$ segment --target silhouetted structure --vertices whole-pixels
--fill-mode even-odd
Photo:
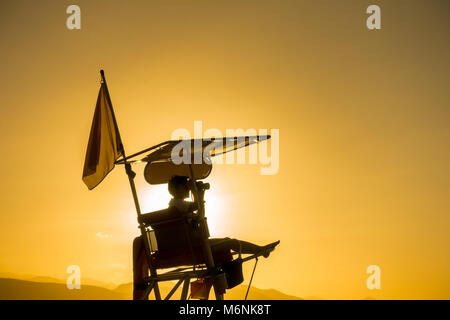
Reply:
[[[209,185],[196,180],[207,178],[213,168],[209,158],[269,139],[271,136],[253,136],[206,139],[172,140],[164,142],[127,157],[123,145],[112,105],[103,70],[100,71],[102,80],[90,133],[83,172],[83,180],[89,189],[95,188],[117,164],[123,164],[128,177],[138,218],[141,236],[133,242],[134,299],[147,299],[150,292],[154,290],[156,299],[161,299],[158,281],[179,280],[165,299],[169,299],[180,285],[184,282],[181,298],[186,300],[191,278],[200,279],[191,284],[191,297],[207,298],[210,286],[214,285],[216,299],[222,299],[226,289],[235,286],[242,281],[242,262],[256,258],[254,272],[258,256],[267,255],[279,242],[263,247],[246,242],[228,238],[220,239],[209,239],[209,232],[204,207],[203,194]],[[134,181],[135,175],[130,165],[139,161],[131,160],[144,153],[149,153],[140,161],[147,162],[144,172],[145,180],[151,184],[167,183],[174,176],[169,188],[174,196],[172,205],[167,209],[142,215]],[[196,203],[188,203],[184,201],[191,189]],[[156,273],[158,269],[165,269],[174,267],[180,268],[160,274]],[[239,257],[233,260],[231,249],[238,253]],[[181,163],[175,163],[173,158],[178,156],[182,159]],[[250,257],[242,258],[244,253],[252,253]],[[189,176],[190,188],[186,187]]]
[[[169,181],[168,188],[173,197],[167,209],[141,215],[140,222],[153,229],[158,244],[157,249],[151,256],[151,267],[148,265],[141,237],[135,239],[133,245],[133,256],[134,288],[133,297],[138,300],[147,296],[145,280],[150,269],[168,268],[180,266],[198,266],[205,264],[206,260],[202,250],[203,240],[201,230],[197,221],[198,215],[198,203],[202,203],[205,190],[210,186],[200,182],[196,182],[199,197],[199,202],[188,202],[184,200],[189,196],[189,191],[193,189],[193,182],[182,176],[174,176]],[[245,241],[228,238],[220,238],[218,239],[208,239],[209,246],[212,254],[215,267],[224,271],[226,279],[226,288],[222,283],[216,284],[216,296],[225,293],[225,289],[229,289],[243,282],[241,254],[252,254],[255,258],[261,255],[268,257],[279,241],[263,247]],[[208,280],[200,280],[192,284],[191,296],[201,298],[207,298],[213,281],[211,277],[207,277]],[[232,251],[240,256],[237,260],[233,260]],[[182,294],[182,299],[186,298],[187,291],[186,287]],[[175,291],[183,280],[183,277],[174,288]]]
[[[211,171],[212,165],[208,157],[226,153],[270,138],[270,136],[247,136],[207,139],[171,140],[139,152],[116,162],[118,164],[138,162],[132,159],[144,153],[151,152],[139,161],[147,162],[144,172],[145,179],[151,184],[169,183],[169,189],[174,197],[169,208],[146,214],[137,213],[142,236],[135,239],[133,245],[134,281],[134,299],[146,299],[153,289],[156,299],[161,299],[158,282],[163,281],[178,280],[166,298],[168,300],[183,282],[182,299],[187,299],[191,279],[199,279],[191,284],[191,297],[207,298],[210,286],[214,286],[216,298],[221,300],[226,290],[242,282],[242,263],[256,258],[255,265],[259,256],[267,256],[279,242],[262,247],[248,242],[229,238],[217,239],[210,239],[209,231],[204,209],[204,192],[210,185],[196,180],[207,178]],[[172,157],[173,149],[183,145],[182,157],[192,159],[190,163],[174,164]],[[184,202],[190,190],[194,196],[194,202]],[[177,268],[159,275],[157,269]],[[196,164],[193,159],[204,159]],[[233,260],[233,254],[238,254],[237,258]],[[196,153],[200,153],[202,157],[197,157]],[[242,257],[243,253],[251,256]]]

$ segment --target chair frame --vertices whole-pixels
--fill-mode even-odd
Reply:
[[[154,290],[156,300],[169,300],[181,285],[183,282],[183,287],[181,293],[180,300],[188,300],[188,296],[190,281],[193,279],[201,279],[214,278],[221,275],[224,276],[224,272],[220,266],[216,266],[212,268],[208,268],[205,264],[194,264],[191,266],[180,267],[176,269],[160,274],[157,273],[158,268],[153,265],[153,261],[151,258],[151,254],[155,252],[150,251],[150,257],[146,255],[150,272],[150,276],[144,278],[144,293],[140,299],[147,300],[150,293]],[[178,280],[167,295],[167,296],[162,299],[159,289],[158,282],[171,281],[174,280]],[[259,260],[257,259],[265,253],[262,252],[249,255],[243,258],[241,252],[236,252],[231,255],[239,255],[238,259],[243,263],[254,259]],[[187,222],[187,218],[178,218],[159,222],[154,224],[155,225],[179,221],[182,222]],[[215,291],[217,301],[218,300],[223,300],[225,294]],[[191,243],[189,243],[191,254],[194,256],[193,248]],[[187,228],[188,224],[184,223],[186,232],[190,232]],[[146,234],[145,242],[148,242],[148,235]],[[251,277],[253,278],[254,269]]]
[[[150,277],[145,279],[145,293],[142,298],[146,299],[151,291],[154,290],[156,299],[161,300],[158,282],[178,279],[177,283],[166,298],[170,298],[183,281],[182,298],[186,299],[189,288],[190,279],[195,277],[200,278],[211,277],[219,281],[214,281],[214,286],[217,299],[222,300],[226,285],[226,281],[225,274],[221,268],[215,266],[210,246],[208,241],[209,235],[205,214],[203,199],[199,199],[200,194],[197,189],[196,183],[194,183],[193,193],[198,205],[199,222],[202,235],[202,244],[205,261],[205,267],[197,270],[195,265],[189,268],[177,271],[173,271],[158,275],[156,267],[152,265],[152,253],[150,248],[148,239],[147,228],[143,223],[139,222],[139,227],[143,241],[146,259],[150,270]],[[167,141],[146,149],[127,157],[125,151],[121,138],[106,82],[104,71],[100,70],[101,80],[105,87],[109,107],[117,136],[117,150],[121,156],[120,160],[115,159],[114,164],[123,164],[128,178],[138,218],[138,222],[142,215],[136,189],[134,179],[136,174],[131,167],[131,163],[137,162],[131,159],[143,153],[162,148],[171,142],[180,142],[184,140],[175,140]],[[245,147],[251,144],[270,139],[270,136],[264,136],[228,137],[223,137],[221,141],[233,141],[233,149],[227,150],[226,148],[218,153],[214,153],[214,156]],[[196,181],[193,169],[192,162],[189,165],[190,176],[193,181]],[[191,143],[195,141],[203,141],[203,139],[189,139]],[[243,140],[244,144],[239,145]],[[169,156],[165,156],[166,160]]]
[[[157,273],[158,268],[154,265],[152,255],[157,251],[152,251],[149,244],[149,237],[148,233],[151,231],[148,226],[143,223],[142,224],[146,232],[143,238],[142,236],[143,241],[147,243],[144,247],[146,249],[145,253],[150,272],[150,277],[144,277],[144,284],[145,288],[141,299],[147,300],[150,293],[154,290],[156,300],[162,300],[158,284],[160,282],[178,280],[171,290],[164,299],[165,300],[170,299],[183,282],[182,292],[180,299],[185,300],[188,298],[189,286],[191,279],[198,278],[196,279],[214,278],[220,276],[224,277],[225,275],[220,266],[216,266],[208,268],[205,264],[194,264],[191,266],[182,267],[160,274]],[[195,260],[195,255],[192,243],[190,240],[189,219],[185,217],[180,217],[156,222],[151,224],[151,228],[163,226],[166,224],[177,223],[183,224],[186,237],[188,240],[188,246],[194,262]],[[215,291],[217,300],[223,300],[223,293]]]

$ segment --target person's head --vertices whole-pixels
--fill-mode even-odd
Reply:
[[[188,197],[189,197],[188,177],[184,176],[174,176],[169,180],[168,185],[168,190],[169,192],[174,198],[179,199],[184,199]]]

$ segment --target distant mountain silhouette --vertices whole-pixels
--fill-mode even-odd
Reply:
[[[248,300],[301,300],[303,299],[295,296],[287,295],[277,290],[273,289],[260,289],[252,286],[249,291]],[[248,285],[240,285],[232,289],[226,291],[225,298],[227,300],[244,300]],[[128,299],[132,299],[132,283],[129,283],[118,286],[114,291],[124,295],[128,295]],[[163,282],[159,284],[160,288],[161,294],[165,296],[172,288],[175,283],[167,282]],[[175,293],[174,292],[173,298],[179,298],[181,294],[181,285]],[[211,299],[215,299],[214,292],[212,288],[209,297]],[[154,299],[153,292],[149,298]]]
[[[0,278],[0,300],[113,300],[128,299],[124,295],[104,288],[86,285],[82,285],[80,290],[75,289],[71,290],[68,289],[65,284],[57,283],[46,283],[13,279],[7,278]]]
[[[7,278],[21,280],[37,282],[48,283],[56,283],[65,284],[66,280],[53,277],[46,276],[26,275],[19,275],[11,273],[5,272],[0,272],[0,278]],[[108,283],[92,279],[86,277],[82,277],[82,283],[86,285],[94,286],[99,287],[110,289],[110,290],[114,289],[118,286],[112,283]]]
[[[96,286],[82,284],[80,290],[75,289],[69,290],[63,281],[55,278],[45,277],[34,277],[34,279],[41,279],[46,281],[41,282],[21,280],[8,278],[0,278],[0,300],[35,300],[39,299],[46,300],[127,300],[132,298],[132,283],[124,284],[119,286],[112,290]],[[297,300],[302,299],[297,297],[284,294],[276,290],[272,289],[265,290],[251,287],[248,298],[250,300]],[[241,285],[227,291],[225,298],[228,300],[243,300],[248,286]],[[160,288],[162,295],[168,294],[173,285],[169,282],[160,283]],[[173,297],[175,299],[179,298],[181,291],[180,287]],[[212,289],[209,297],[214,300],[214,294]],[[54,279],[55,282],[49,281]]]

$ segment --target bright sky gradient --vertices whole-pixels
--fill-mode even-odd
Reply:
[[[0,115],[1,156],[0,272],[66,277],[66,266],[79,264],[83,276],[117,284],[131,281],[131,241],[138,233],[134,207],[124,169],[118,166],[95,190],[89,192],[80,178],[100,80],[99,69],[104,69],[125,148],[130,153],[169,139],[173,130],[184,127],[192,132],[195,120],[202,120],[204,128],[280,129],[280,169],[277,175],[261,176],[258,165],[217,165],[208,179],[212,186],[207,197],[207,214],[212,236],[231,236],[262,244],[281,239],[281,244],[270,258],[259,262],[253,285],[263,288],[273,288],[292,295],[342,299],[370,297],[392,299],[427,298],[450,298],[450,174],[449,1],[388,1],[254,1],[27,1],[5,0],[0,3]],[[138,191],[144,211],[161,208],[170,200],[163,187],[147,186],[142,175],[143,167],[136,167]],[[382,30],[371,31],[366,28],[366,9],[369,4],[381,5]],[[381,290],[373,291],[366,289],[366,267],[373,264],[381,267]],[[81,30],[66,29],[66,7],[72,3],[81,7]],[[250,279],[251,265],[245,265],[246,282]]]

